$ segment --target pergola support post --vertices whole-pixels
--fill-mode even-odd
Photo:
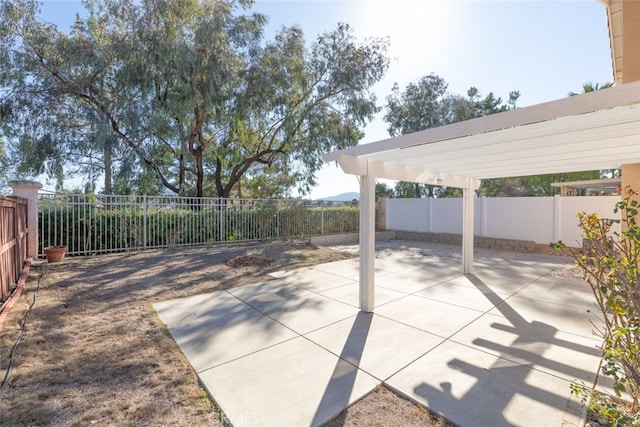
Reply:
[[[359,283],[360,289],[360,309],[365,312],[373,312],[374,306],[374,290],[375,286],[374,282],[375,272],[375,177],[372,171],[372,165],[369,163],[367,175],[360,175],[360,211],[359,215],[360,267],[360,279]]]
[[[463,221],[462,244],[462,252],[463,274],[468,274],[473,273],[474,255],[474,194],[474,190],[470,188],[463,188]]]

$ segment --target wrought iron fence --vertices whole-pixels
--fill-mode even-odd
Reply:
[[[351,202],[347,203],[320,201],[200,198],[161,196],[139,196],[64,194],[39,194],[39,221],[40,231],[39,254],[43,254],[43,248],[53,245],[67,245],[69,255],[85,255],[146,249],[238,242],[301,238],[313,236],[354,232],[358,232],[358,205]]]

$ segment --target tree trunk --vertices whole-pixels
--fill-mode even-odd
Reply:
[[[195,154],[196,160],[196,170],[197,174],[196,181],[196,197],[200,198],[203,197],[204,177],[203,156],[203,152],[202,147],[199,147]]]

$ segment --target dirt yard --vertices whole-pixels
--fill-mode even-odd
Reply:
[[[199,385],[197,377],[164,326],[157,317],[152,307],[155,302],[251,284],[270,279],[267,272],[350,258],[355,255],[297,242],[278,242],[255,246],[212,247],[184,250],[173,250],[70,259],[58,264],[35,263],[22,296],[8,317],[0,334],[0,375],[4,379],[13,348],[25,322],[25,314],[33,303],[33,308],[26,320],[25,333],[15,354],[8,382],[0,395],[0,425],[49,425],[54,426],[127,425],[222,426],[224,417]],[[444,419],[380,387],[339,415],[329,426],[450,426]]]

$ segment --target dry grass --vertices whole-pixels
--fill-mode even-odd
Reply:
[[[0,425],[130,425],[221,426],[219,412],[200,386],[196,375],[151,306],[156,302],[269,280],[268,272],[349,258],[354,256],[297,242],[278,242],[263,245],[205,248],[177,251],[160,251],[69,260],[59,264],[35,264],[25,290],[0,331],[0,375],[4,376],[11,349],[20,331],[24,315],[32,301],[38,283],[37,301],[29,317],[26,332],[18,350],[9,383],[0,397]],[[353,407],[360,412],[376,407],[364,399]],[[225,265],[225,261],[236,259],[236,269]],[[414,413],[416,408],[408,407],[402,413]],[[379,411],[401,416],[384,408]]]
[[[426,408],[396,394],[383,386],[379,387],[345,410],[335,419],[327,423],[325,427],[387,427],[393,425],[407,427],[453,427],[454,425],[440,415],[429,412]]]

